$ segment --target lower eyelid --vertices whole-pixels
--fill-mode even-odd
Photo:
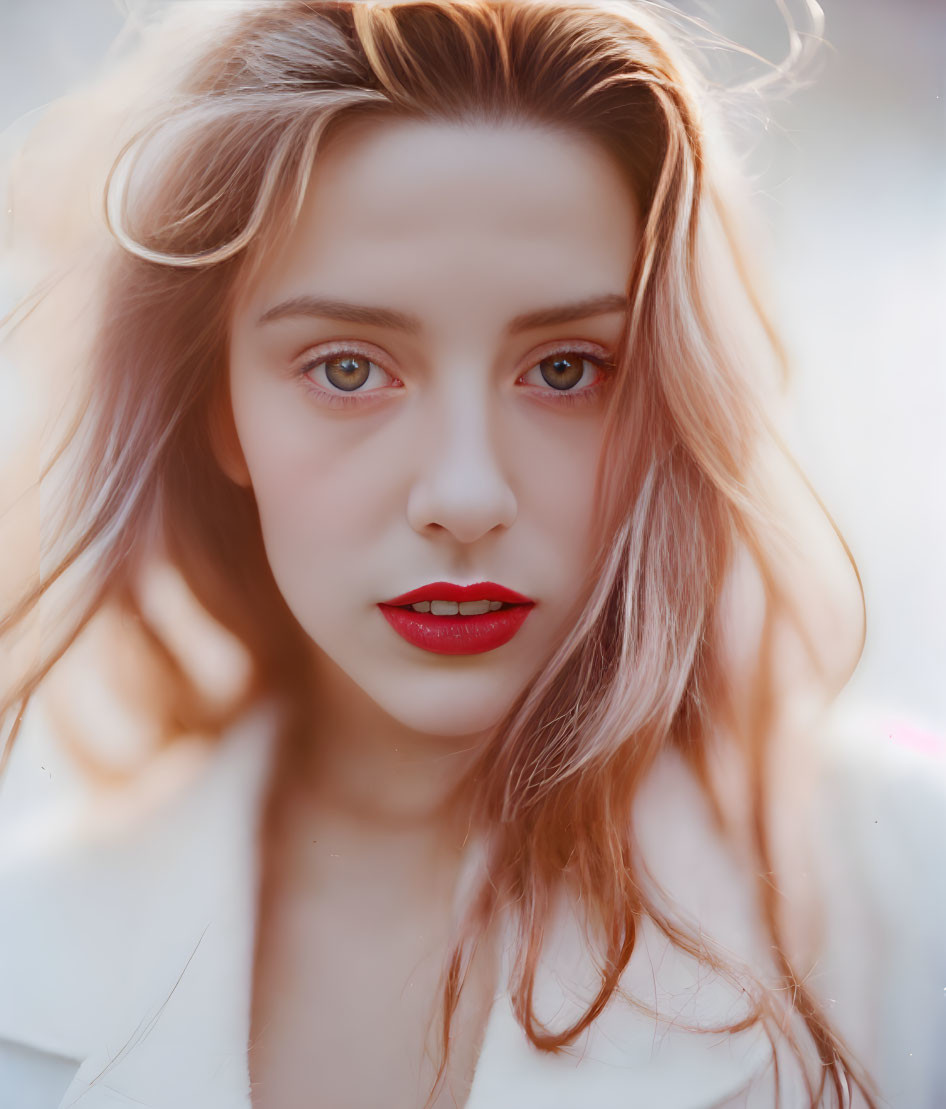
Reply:
[[[307,374],[301,374],[300,380],[304,388],[317,397],[318,401],[332,407],[343,407],[355,405],[369,405],[387,391],[386,387],[364,390],[347,391],[336,389],[331,389],[311,380]]]

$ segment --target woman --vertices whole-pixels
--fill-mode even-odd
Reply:
[[[704,86],[670,29],[642,4],[481,1],[280,3],[179,6],[78,107],[82,163],[103,154],[107,243],[75,238],[73,264],[17,331],[48,332],[69,290],[92,290],[91,330],[61,444],[48,469],[59,495],[47,526],[42,579],[13,605],[2,627],[13,658],[41,602],[50,634],[16,671],[3,704],[10,748],[37,690],[54,731],[77,730],[71,690],[54,682],[86,644],[97,644],[115,696],[139,707],[128,734],[152,728],[171,789],[127,785],[124,811],[92,837],[73,824],[6,866],[2,1035],[7,1089],[60,1106],[497,1106],[934,1105],[945,1093],[935,1045],[942,1038],[943,896],[928,896],[943,855],[925,819],[942,821],[941,787],[888,789],[867,753],[861,774],[823,710],[855,664],[862,632],[857,576],[784,457],[770,419],[780,354],[739,249]],[[247,680],[228,690],[206,672],[213,636],[241,649]],[[886,866],[866,870],[868,822],[884,819]],[[925,923],[910,948],[887,932],[916,913]],[[48,217],[55,209],[21,187],[17,202]],[[206,757],[174,740],[217,738]]]

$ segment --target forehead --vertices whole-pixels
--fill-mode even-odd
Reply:
[[[254,309],[262,311],[277,300],[298,295],[324,295],[367,303],[383,303],[434,321],[450,305],[464,305],[465,319],[495,320],[550,303],[625,289],[638,237],[636,203],[630,185],[608,153],[589,136],[532,124],[458,123],[370,120],[344,127],[318,155],[298,223],[287,241],[264,262],[249,298]]]

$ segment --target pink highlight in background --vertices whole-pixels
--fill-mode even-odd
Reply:
[[[885,729],[889,738],[898,746],[906,747],[926,755],[932,755],[946,760],[946,737],[918,727],[913,723],[906,720],[894,719],[888,721]]]

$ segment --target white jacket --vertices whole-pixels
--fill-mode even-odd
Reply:
[[[250,717],[201,759],[169,755],[168,767],[187,767],[186,782],[157,804],[140,800],[90,831],[88,813],[72,812],[31,842],[20,818],[0,822],[0,1109],[251,1109],[247,1049],[258,866],[257,843],[264,783],[273,753],[271,720],[262,712]],[[823,953],[809,980],[835,1026],[869,1066],[893,1109],[942,1109],[946,1104],[946,759],[912,753],[884,735],[836,735],[814,811],[825,919]],[[760,1029],[724,1036],[687,1031],[681,1021],[733,1022],[739,993],[668,945],[652,927],[644,929],[623,986],[671,1017],[662,1025],[616,998],[569,1053],[552,1056],[534,1050],[515,1020],[504,987],[496,995],[466,1109],[705,1109],[722,1106],[771,1107],[774,1102],[769,1050]],[[752,913],[752,885],[715,835],[699,790],[676,760],[668,757],[649,782],[640,804],[642,837],[655,873],[727,951],[748,959],[765,949]],[[566,1022],[593,975],[571,916],[564,908],[549,947],[537,997],[539,1014]],[[785,1109],[808,1103],[796,1088],[782,1086]],[[0,818],[12,798],[0,794]],[[149,814],[129,819],[136,804]],[[319,1108],[318,1090],[306,1102]]]

